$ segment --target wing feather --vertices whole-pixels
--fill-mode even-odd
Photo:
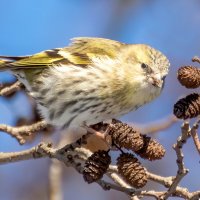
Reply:
[[[106,56],[112,58],[116,58],[116,52],[118,52],[120,48],[124,44],[119,42],[107,39],[99,38],[89,38],[82,37],[78,38],[73,38],[71,44],[67,47],[62,48],[58,48],[41,52],[30,56],[23,56],[19,57],[11,56],[0,56],[2,59],[8,61],[3,63],[2,65],[0,61],[0,70],[11,69],[23,69],[23,70],[36,68],[37,69],[42,68],[49,67],[60,64],[64,64],[66,65],[71,64],[84,67],[92,63],[92,58],[100,57],[104,57]]]

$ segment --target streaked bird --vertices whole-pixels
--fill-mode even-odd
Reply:
[[[24,84],[27,90],[37,103],[38,109],[45,120],[50,124],[65,128],[72,126],[80,126],[85,123],[89,125],[113,118],[117,118],[129,112],[134,110],[158,97],[163,88],[165,78],[168,73],[169,67],[169,61],[161,52],[145,44],[126,44],[107,39],[99,38],[75,38],[69,46],[62,48],[58,48],[41,52],[33,55],[17,57],[13,56],[0,56],[0,71],[9,70]]]

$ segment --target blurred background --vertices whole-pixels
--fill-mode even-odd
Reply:
[[[191,64],[191,58],[195,55],[200,55],[200,2],[197,0],[126,0],[78,0],[71,1],[63,0],[0,0],[0,55],[24,55],[36,53],[43,50],[58,47],[68,46],[70,38],[82,36],[88,36],[103,37],[121,41],[127,43],[143,43],[148,44],[162,51],[169,59],[171,63],[170,73],[166,79],[166,84],[162,95],[153,102],[143,107],[138,110],[123,117],[123,121],[143,126],[156,121],[163,119],[172,113],[174,103],[182,96],[192,92],[185,89],[177,83],[176,72],[179,66]],[[49,187],[48,177],[49,159],[41,159],[9,164],[0,166],[0,199],[7,200],[30,200],[34,199],[43,200],[49,199]],[[84,200],[89,199],[97,200],[128,199],[127,196],[119,192],[105,192],[96,184],[89,185],[85,183],[80,175],[76,173],[74,169],[64,168],[63,183],[62,188],[64,199]],[[165,158],[160,161],[156,161],[152,163],[148,161],[141,161],[150,171],[164,176],[175,175],[177,170],[175,154],[171,147],[180,133],[180,121],[169,128],[154,135],[157,139],[167,150]],[[16,95],[9,98],[0,97],[0,124],[16,125],[20,119],[25,119],[28,121],[34,118],[29,98],[22,92],[18,92]],[[184,146],[185,161],[186,167],[190,169],[190,173],[184,179],[180,184],[192,191],[196,190],[200,188],[200,182],[196,179],[200,169],[199,157],[191,140]],[[29,148],[39,143],[44,136],[39,136],[21,147],[16,140],[12,138],[7,134],[0,132],[0,152],[6,152],[17,151]],[[14,77],[9,72],[0,73],[0,84],[7,82],[14,81]],[[150,183],[146,188],[156,189],[158,190],[163,188],[155,184]]]

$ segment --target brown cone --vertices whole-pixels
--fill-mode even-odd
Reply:
[[[145,169],[140,163],[137,158],[136,158],[131,154],[127,153],[123,153],[118,157],[117,161],[118,171],[121,176],[132,186],[136,188],[141,188],[145,186],[147,182],[148,177],[147,176]]]
[[[107,170],[108,167],[111,162],[111,157],[109,156],[108,151],[100,150],[91,155],[87,160],[84,167],[83,173],[83,177],[86,182],[91,183],[96,181],[102,178],[104,174]]]
[[[112,125],[109,131],[110,136],[111,135],[113,142],[120,146],[121,147],[123,147],[129,150],[137,151],[142,148],[144,144],[143,140],[143,136],[137,131],[133,128],[128,125],[117,120],[113,120]]]
[[[144,145],[139,151],[135,151],[135,153],[139,155],[141,158],[151,160],[149,161],[161,159],[165,154],[165,150],[163,146],[156,141],[156,140],[149,137],[145,135],[143,137],[144,141]]]
[[[174,111],[173,109],[174,114],[177,118],[184,119],[185,121],[185,119],[197,117],[200,113],[200,98],[199,94],[195,93],[194,93],[187,96],[186,97],[179,100],[178,101],[174,106]]]
[[[198,67],[190,66],[184,66],[180,68],[179,68],[178,72],[177,77],[180,83],[187,88],[196,88],[200,86],[200,69],[196,68]]]

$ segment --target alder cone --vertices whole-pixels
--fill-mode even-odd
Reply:
[[[83,172],[83,176],[84,180],[88,183],[91,183],[96,181],[102,178],[103,176],[106,172],[108,168],[110,163],[111,163],[111,158],[108,153],[108,151],[100,150],[94,153],[89,157],[85,163],[84,169]]]
[[[147,176],[145,168],[143,167],[136,157],[135,157],[131,154],[127,153],[123,153],[118,157],[117,161],[117,165],[119,174],[123,177],[125,181],[135,188],[141,188],[145,186],[147,182],[148,177]]]
[[[112,121],[112,125],[109,131],[109,135],[110,134],[113,141],[116,144],[120,147],[123,147],[129,150],[136,151],[137,151],[142,148],[144,144],[143,137],[139,132],[130,126],[118,120],[113,119]]]
[[[187,96],[186,97],[179,100],[177,102],[174,106],[173,114],[174,112],[174,114],[177,118],[186,120],[187,119],[197,117],[200,113],[200,95],[196,93],[194,93]]]
[[[136,155],[137,153],[141,158],[151,160],[149,161],[157,160],[163,158],[165,154],[165,150],[163,146],[154,139],[152,139],[152,138],[145,135],[143,137],[144,142],[144,146],[138,151],[135,151]]]
[[[177,78],[181,84],[182,85],[186,87],[187,88],[196,88],[200,86],[200,69],[196,68],[198,67],[190,66],[184,66],[180,68],[179,69],[177,74]]]

